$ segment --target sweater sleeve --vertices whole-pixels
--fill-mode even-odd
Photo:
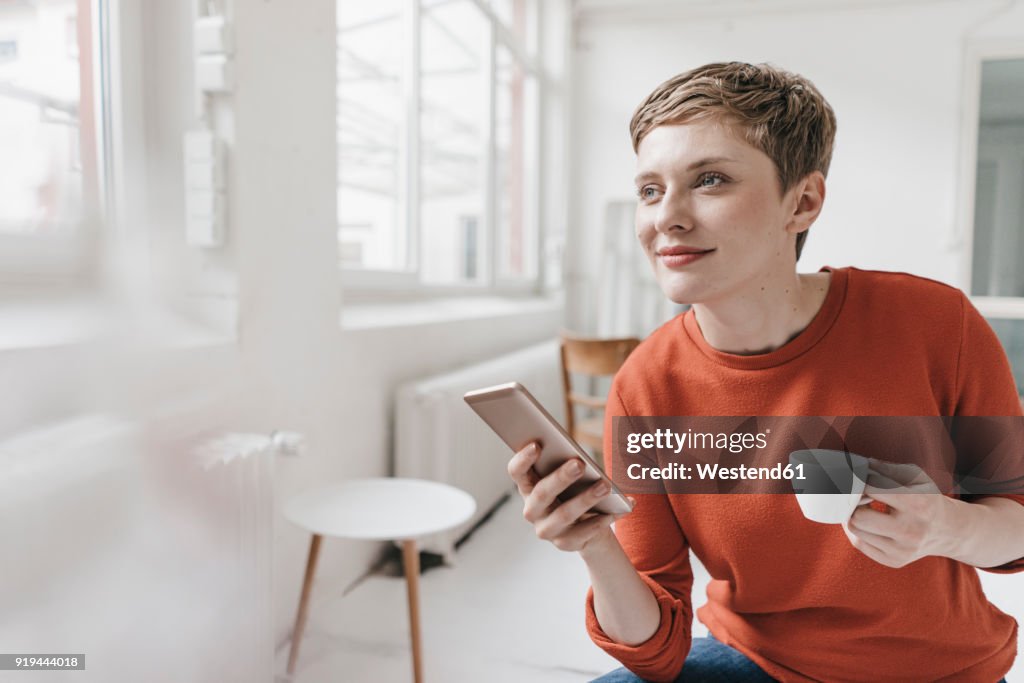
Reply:
[[[996,417],[1011,418],[1015,426],[1019,426],[1022,413],[1022,406],[1009,361],[1001,343],[989,324],[967,297],[961,293],[961,335],[956,374],[956,417]],[[1017,440],[1013,451],[997,465],[1003,480],[1011,480],[1024,474],[1024,444]],[[1024,571],[1024,557],[999,566],[979,569],[995,573],[1012,573]],[[1024,505],[1024,494],[1019,493],[1021,486],[1016,486],[1016,493],[992,494],[1007,498]],[[964,500],[973,501],[985,496],[964,496]]]
[[[667,496],[663,494],[636,494],[635,510],[615,523],[614,532],[628,557],[656,598],[660,612],[660,623],[655,633],[646,641],[637,645],[625,645],[612,640],[602,629],[595,613],[593,587],[588,590],[586,598],[586,628],[593,642],[641,678],[656,683],[674,681],[682,668],[691,644],[692,620],[691,593],[693,576],[689,560],[688,545]],[[604,434],[604,457],[606,471],[612,472],[612,417],[628,415],[614,383],[606,407]]]

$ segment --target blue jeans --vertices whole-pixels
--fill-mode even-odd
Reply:
[[[742,653],[709,635],[705,638],[694,638],[683,668],[675,683],[770,683],[775,681],[756,664]],[[619,668],[591,682],[594,683],[644,683],[644,681],[626,668]]]
[[[756,664],[742,653],[710,636],[706,638],[694,638],[683,668],[675,683],[769,683],[775,680],[766,673]],[[643,680],[625,668],[619,668],[592,681],[592,683],[644,683]],[[1006,683],[1005,677],[998,683]]]

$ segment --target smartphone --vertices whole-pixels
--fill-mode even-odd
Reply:
[[[585,472],[559,496],[559,500],[567,500],[602,479],[609,483],[612,491],[596,503],[591,510],[599,513],[614,514],[630,512],[633,506],[601,468],[545,409],[526,388],[517,381],[467,392],[463,397],[466,402],[515,453],[534,441],[538,441],[542,454],[533,467],[540,476],[546,476],[570,459],[579,458],[585,463]]]

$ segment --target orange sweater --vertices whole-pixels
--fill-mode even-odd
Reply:
[[[840,526],[816,524],[803,518],[794,496],[759,494],[639,494],[635,510],[616,524],[615,533],[632,562],[656,596],[661,612],[660,626],[649,640],[634,647],[616,643],[603,632],[594,613],[592,588],[586,599],[586,624],[594,642],[642,678],[657,682],[675,679],[691,647],[691,550],[711,574],[706,603],[696,615],[720,641],[735,647],[780,681],[954,681],[994,683],[1009,671],[1017,650],[1017,623],[986,600],[975,568],[946,558],[927,557],[899,569],[882,566],[853,548]],[[745,357],[716,351],[704,340],[692,310],[663,325],[636,349],[614,379],[605,418],[605,459],[610,466],[612,416],[759,415],[855,416],[860,415],[1021,415],[1018,397],[1005,352],[986,321],[958,289],[909,274],[826,267],[833,277],[823,306],[803,333],[773,352]],[[1024,559],[988,571],[1024,571]]]

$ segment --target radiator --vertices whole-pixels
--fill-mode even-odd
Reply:
[[[204,461],[196,456],[196,439],[169,439],[155,433],[151,426],[103,414],[72,419],[0,442],[0,543],[4,549],[3,577],[0,587],[0,640],[8,652],[85,653],[87,680],[172,682],[181,681],[269,682],[273,679],[272,560],[272,455],[242,450]],[[39,680],[64,680],[63,672],[36,672]]]
[[[458,529],[424,540],[422,548],[452,558],[453,543],[492,510],[503,497],[514,490],[505,468],[512,452],[468,406],[462,398],[467,391],[516,380],[524,385],[557,420],[563,421],[564,411],[557,340],[552,340],[450,372],[404,384],[398,389],[396,399],[395,476],[426,479],[450,484],[471,494],[477,502],[477,511],[472,519]]]

